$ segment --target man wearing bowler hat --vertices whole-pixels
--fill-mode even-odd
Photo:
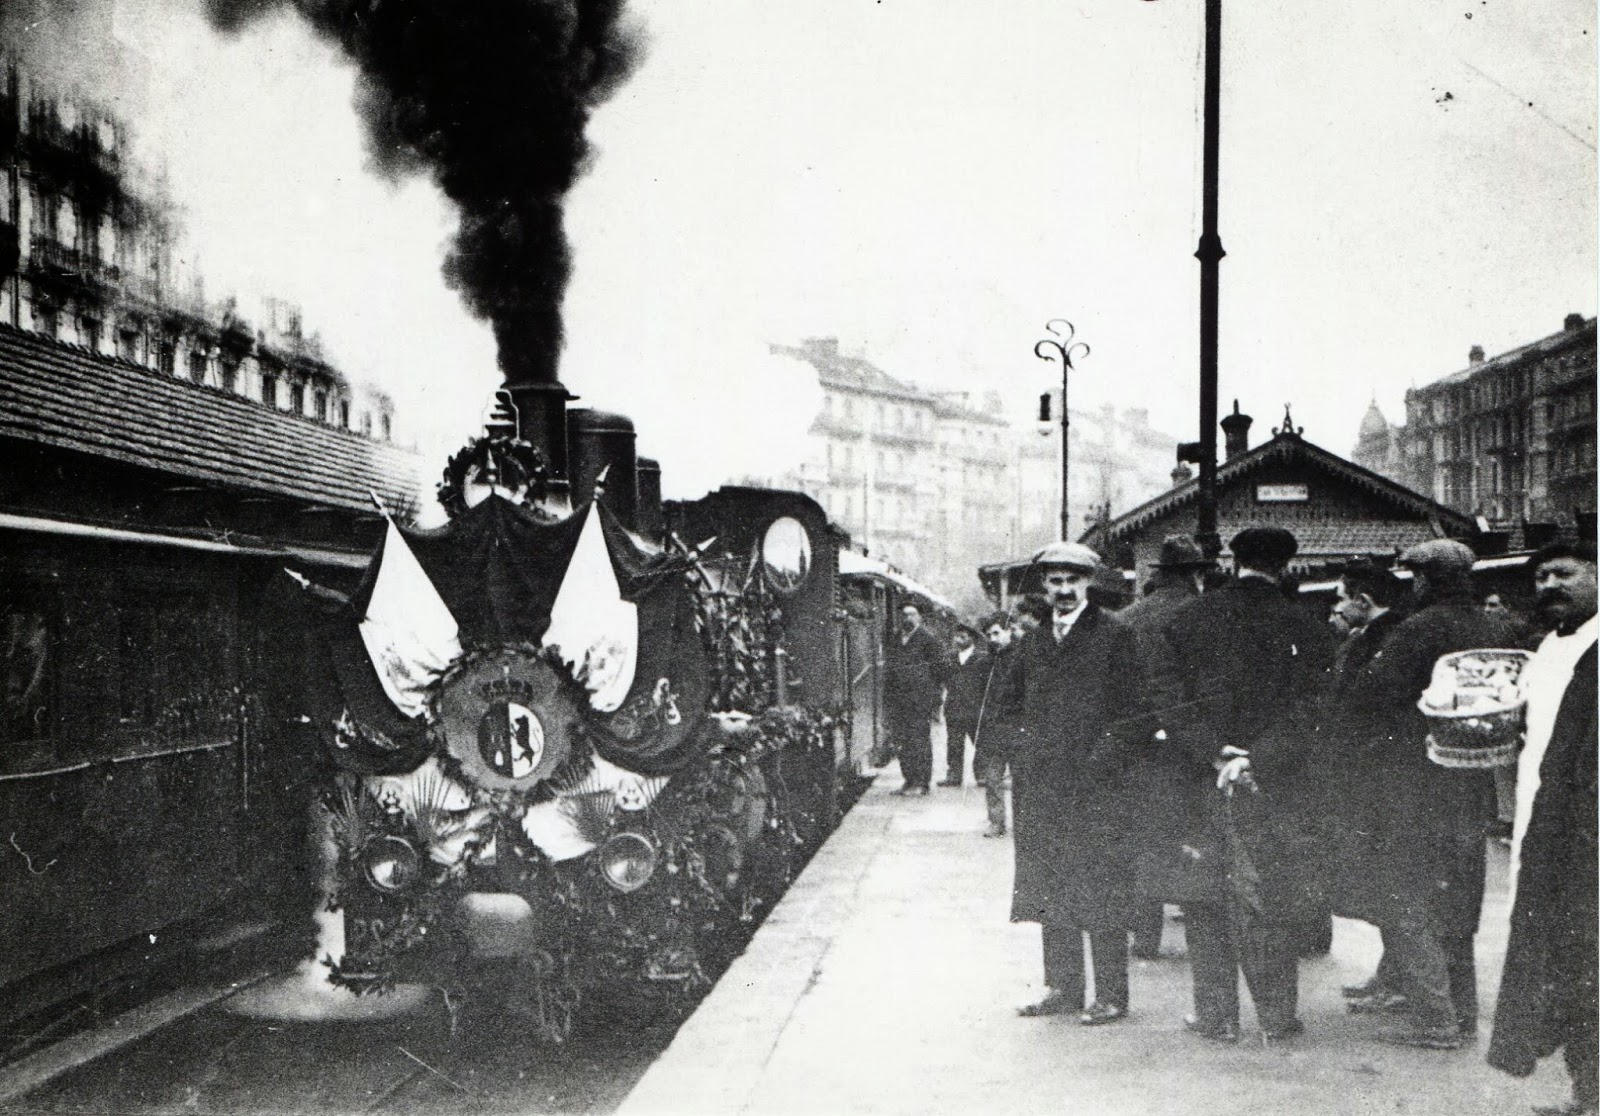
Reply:
[[[1021,640],[1004,675],[999,703],[1012,729],[1015,872],[1011,920],[1040,922],[1046,995],[1020,1011],[1025,1016],[1079,1013],[1080,1024],[1097,1026],[1124,1018],[1128,1009],[1128,920],[1133,889],[1127,849],[1128,807],[1124,777],[1144,695],[1135,635],[1119,618],[1088,601],[1088,589],[1101,560],[1080,543],[1054,543],[1033,556],[1051,608],[1051,617]],[[1084,934],[1088,935],[1096,988],[1093,1002],[1085,1005]]]
[[[1150,960],[1158,956],[1164,925],[1164,902],[1183,900],[1182,890],[1173,880],[1177,867],[1173,862],[1181,846],[1182,818],[1189,803],[1182,770],[1158,749],[1144,748],[1137,754],[1130,774],[1135,806],[1135,864],[1139,898],[1131,926],[1133,956]],[[1165,629],[1179,609],[1200,595],[1204,573],[1215,566],[1189,537],[1175,534],[1164,539],[1143,597],[1117,614],[1135,630],[1147,677],[1157,677]],[[1163,704],[1157,695],[1153,704]]]
[[[1280,1041],[1298,1035],[1296,929],[1309,914],[1321,913],[1323,898],[1315,868],[1320,850],[1314,827],[1319,781],[1313,741],[1321,698],[1333,657],[1333,639],[1325,624],[1285,595],[1280,582],[1298,546],[1292,533],[1277,527],[1247,527],[1229,541],[1237,576],[1178,608],[1167,626],[1155,747],[1181,775],[1178,854],[1194,990],[1194,1013],[1185,1024],[1201,1037],[1231,1043],[1239,1038],[1238,974],[1244,974],[1265,1040]]]

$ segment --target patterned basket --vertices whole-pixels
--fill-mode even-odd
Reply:
[[[1445,767],[1480,770],[1515,764],[1525,719],[1525,698],[1520,677],[1531,654],[1523,650],[1494,648],[1457,652],[1441,657],[1434,669],[1432,681],[1416,705],[1428,719],[1430,731],[1426,742],[1429,760]]]

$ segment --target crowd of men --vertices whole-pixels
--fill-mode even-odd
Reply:
[[[1345,989],[1349,1011],[1375,1017],[1379,1041],[1426,1049],[1455,1050],[1476,1036],[1479,1014],[1474,946],[1485,892],[1486,840],[1497,818],[1509,818],[1514,896],[1510,942],[1487,1055],[1492,1065],[1520,1077],[1560,1049],[1574,1084],[1570,1114],[1597,1111],[1596,564],[1593,543],[1550,545],[1532,558],[1536,623],[1473,594],[1473,551],[1456,540],[1436,539],[1405,550],[1392,569],[1356,563],[1343,574],[1331,618],[1308,609],[1285,576],[1298,542],[1280,527],[1248,527],[1229,542],[1234,571],[1226,577],[1186,538],[1167,539],[1142,599],[1118,612],[1089,593],[1101,559],[1082,544],[1054,543],[1033,558],[1044,594],[958,631],[948,651],[908,605],[890,652],[886,701],[908,797],[928,794],[933,765],[927,725],[943,703],[948,742],[946,785],[960,786],[970,737],[977,781],[985,787],[989,837],[1008,834],[1007,781],[1015,862],[1011,920],[1040,923],[1046,994],[1021,1015],[1075,1014],[1083,1025],[1113,1024],[1129,1013],[1129,954],[1157,955],[1166,903],[1181,907],[1194,990],[1188,1029],[1207,1041],[1240,1040],[1239,974],[1243,974],[1265,1042],[1287,1042],[1304,1031],[1297,1004],[1299,957],[1328,948],[1333,914],[1368,921],[1380,930],[1384,953],[1371,980]],[[1442,656],[1482,648],[1533,648],[1524,676],[1525,734],[1512,779],[1487,767],[1446,766],[1430,757],[1429,722],[1417,705]],[[1087,996],[1086,951],[1095,991]]]

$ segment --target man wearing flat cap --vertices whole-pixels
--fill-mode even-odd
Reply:
[[[1134,853],[1138,898],[1132,925],[1132,954],[1142,960],[1158,957],[1164,926],[1164,904],[1184,899],[1179,858],[1183,835],[1194,826],[1185,819],[1191,808],[1191,796],[1185,793],[1184,771],[1164,749],[1142,748],[1135,756],[1128,776],[1134,807]],[[1158,678],[1165,630],[1177,611],[1200,594],[1205,572],[1215,567],[1190,537],[1175,534],[1164,539],[1143,597],[1117,614],[1135,630],[1147,678]],[[1151,702],[1157,708],[1167,703],[1156,693]],[[1151,731],[1161,727],[1153,722]]]
[[[1055,543],[1033,556],[1052,610],[1049,618],[1017,644],[1001,685],[999,703],[1012,730],[1015,873],[1011,920],[1040,922],[1046,995],[1020,1012],[1026,1016],[1078,1013],[1082,1025],[1099,1025],[1122,1019],[1128,1011],[1128,922],[1133,887],[1127,851],[1128,808],[1123,777],[1144,696],[1135,633],[1117,617],[1088,600],[1088,588],[1100,563],[1098,555],[1078,543]],[[1096,996],[1085,1006],[1084,934],[1090,944]]]
[[[1371,821],[1354,850],[1354,869],[1367,880],[1373,920],[1382,931],[1386,955],[1401,986],[1406,1018],[1375,1036],[1387,1043],[1434,1049],[1455,1049],[1477,1032],[1478,1020],[1474,943],[1484,895],[1485,867],[1484,827],[1497,817],[1493,782],[1489,771],[1448,768],[1430,761],[1426,744],[1428,725],[1416,705],[1440,657],[1464,649],[1517,647],[1519,636],[1509,623],[1485,613],[1477,604],[1471,581],[1474,554],[1464,543],[1435,538],[1402,552],[1396,564],[1411,573],[1414,612],[1394,627],[1383,646],[1344,686],[1347,697],[1341,711],[1352,720],[1350,738],[1366,742],[1365,763],[1376,800],[1369,804]]]
[[[1239,1040],[1238,974],[1242,968],[1266,1040],[1287,1040],[1303,1030],[1297,1015],[1297,930],[1323,910],[1314,831],[1308,820],[1316,816],[1315,730],[1317,714],[1333,656],[1333,637],[1323,622],[1284,593],[1280,583],[1298,546],[1293,534],[1276,527],[1249,527],[1230,540],[1237,576],[1179,608],[1167,626],[1157,742],[1181,774],[1185,810],[1177,818],[1189,830],[1178,838],[1195,1011],[1185,1023],[1196,1035],[1229,1043]]]

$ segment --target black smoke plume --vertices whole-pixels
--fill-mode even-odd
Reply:
[[[357,108],[367,125],[370,154],[378,170],[393,175],[428,172],[459,209],[460,226],[442,269],[471,312],[492,323],[502,371],[508,384],[555,380],[563,334],[560,304],[572,269],[563,216],[564,198],[586,167],[591,151],[584,132],[592,111],[630,75],[642,47],[638,31],[620,19],[625,0],[205,0],[213,26],[230,32],[271,11],[291,6],[322,34],[337,42],[358,67]]]

